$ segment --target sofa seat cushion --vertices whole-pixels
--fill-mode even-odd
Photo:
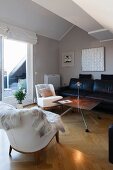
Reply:
[[[106,102],[113,103],[113,95],[111,95],[107,93],[90,93],[92,94],[88,94],[88,96],[86,97],[88,97],[100,100]]]
[[[64,97],[71,96],[78,96],[78,90],[64,90],[66,91],[61,91],[60,94],[61,95]],[[87,91],[80,90],[79,92],[80,96],[86,96],[88,94]]]
[[[70,96],[74,96],[74,90],[63,90],[65,91],[60,91],[60,95],[64,97]]]
[[[42,97],[38,98],[38,105],[41,107],[48,107],[57,106],[58,104],[54,102],[63,98],[62,96],[50,96],[48,97],[44,97],[46,98]]]

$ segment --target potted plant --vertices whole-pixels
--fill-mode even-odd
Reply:
[[[18,90],[14,93],[14,95],[18,102],[17,108],[23,108],[22,101],[25,99],[26,95],[25,89],[22,89],[22,88]]]

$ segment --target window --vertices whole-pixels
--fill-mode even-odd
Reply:
[[[24,42],[17,41],[6,39],[4,39],[3,53],[4,55],[3,59],[4,67],[4,87],[3,96],[5,97],[12,96],[17,89],[22,88],[26,90],[27,92],[26,79],[26,68],[27,50],[27,43],[22,43]]]

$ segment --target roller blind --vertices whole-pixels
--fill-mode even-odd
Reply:
[[[36,44],[38,39],[38,38],[35,32],[29,31],[25,29],[15,26],[11,25],[1,22],[0,23],[0,36],[3,36],[8,38],[9,39],[13,39],[27,42],[32,44]]]

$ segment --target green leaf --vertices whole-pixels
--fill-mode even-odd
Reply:
[[[22,104],[22,102],[25,98],[26,96],[26,92],[25,94],[24,89],[21,89],[17,90],[14,94],[14,95],[17,100],[19,104]]]

